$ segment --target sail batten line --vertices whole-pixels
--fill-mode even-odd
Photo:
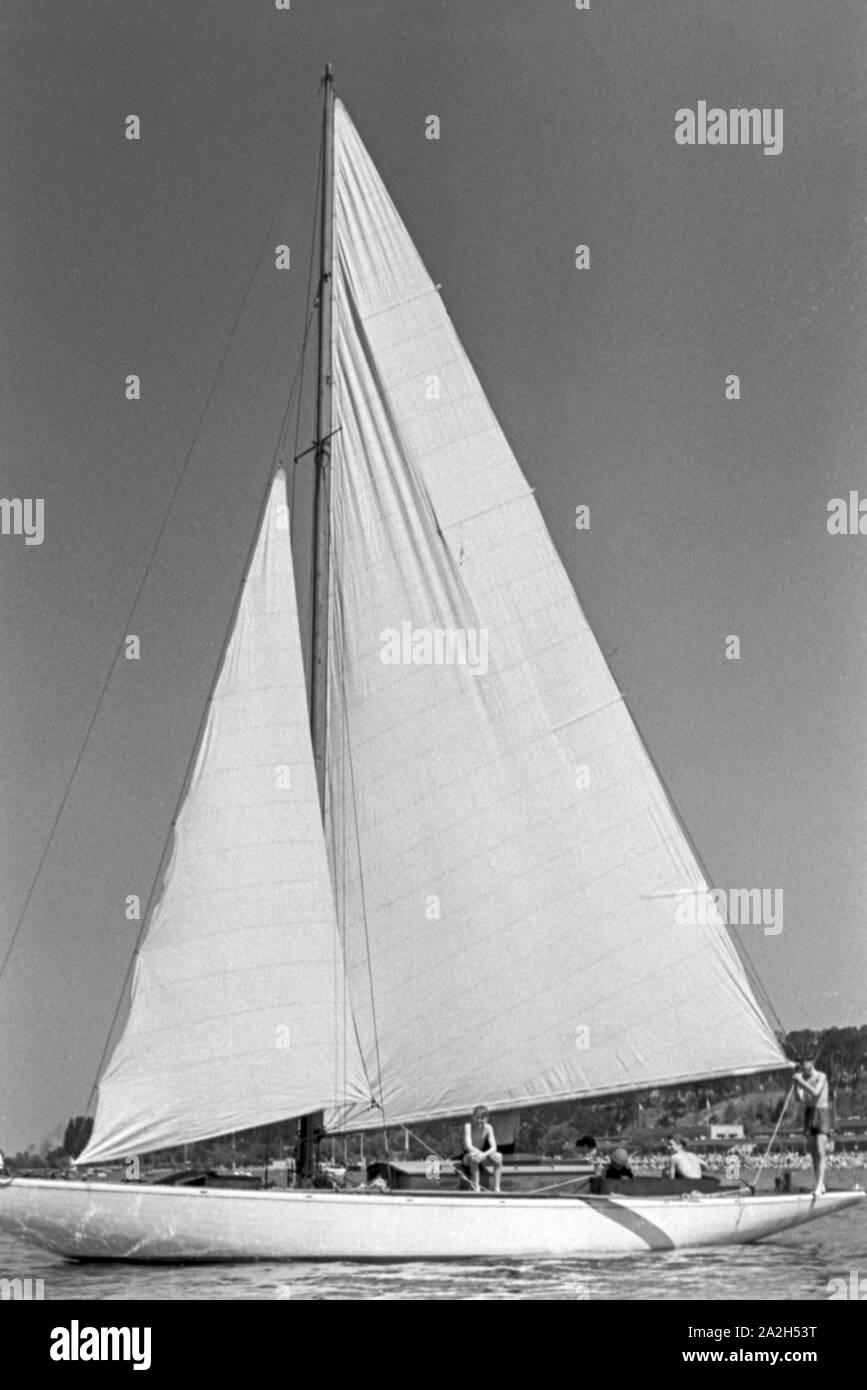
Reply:
[[[712,897],[715,892],[721,891],[706,885],[695,887],[684,887],[671,890],[642,894],[641,897],[645,899],[664,898],[670,899],[675,897],[696,896]]]
[[[431,287],[419,291],[415,294],[406,297],[383,306],[379,309],[372,311],[365,315],[363,321],[365,325],[387,313],[396,311],[417,300],[433,295],[439,295],[439,288]]]
[[[568,719],[550,728],[549,732],[555,734],[614,705],[625,701],[625,695],[621,691],[614,696],[591,709],[579,712]]]
[[[441,530],[447,530],[466,525],[511,505],[534,497],[535,488],[528,491],[505,499],[481,511],[454,520],[440,522]]]

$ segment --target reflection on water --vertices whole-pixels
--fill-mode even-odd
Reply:
[[[302,1263],[168,1267],[68,1263],[0,1235],[0,1277],[44,1278],[46,1299],[363,1300],[679,1300],[827,1300],[829,1280],[857,1271],[867,1278],[867,1212],[859,1206],[760,1244],[703,1251],[678,1251],[593,1259],[372,1265],[345,1263]]]

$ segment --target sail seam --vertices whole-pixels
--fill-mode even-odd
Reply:
[[[549,732],[556,733],[578,722],[625,700],[625,696],[621,691],[616,695],[591,709],[581,712],[558,724],[550,727]]]
[[[511,505],[516,502],[533,498],[536,489],[531,489],[524,493],[516,495],[481,511],[452,521],[440,523],[440,530],[446,530],[469,523]]]
[[[439,291],[434,287],[428,287],[400,300],[394,301],[361,317],[361,322],[366,323],[386,313],[391,312],[408,304],[431,295],[439,295]]]

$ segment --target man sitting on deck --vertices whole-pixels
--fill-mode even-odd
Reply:
[[[479,1175],[481,1168],[494,1174],[494,1191],[499,1193],[501,1189],[502,1156],[497,1149],[497,1143],[493,1128],[489,1122],[489,1113],[486,1107],[478,1105],[473,1112],[471,1120],[464,1126],[463,1147],[463,1162],[469,1166],[471,1185],[475,1191],[480,1191]]]

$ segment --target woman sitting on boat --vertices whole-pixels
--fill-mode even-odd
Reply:
[[[500,1192],[503,1159],[497,1148],[497,1143],[493,1128],[489,1122],[489,1112],[485,1106],[477,1106],[473,1112],[471,1120],[464,1126],[462,1162],[469,1167],[471,1185],[476,1192],[480,1190],[479,1171],[483,1169],[494,1174],[494,1192]]]

